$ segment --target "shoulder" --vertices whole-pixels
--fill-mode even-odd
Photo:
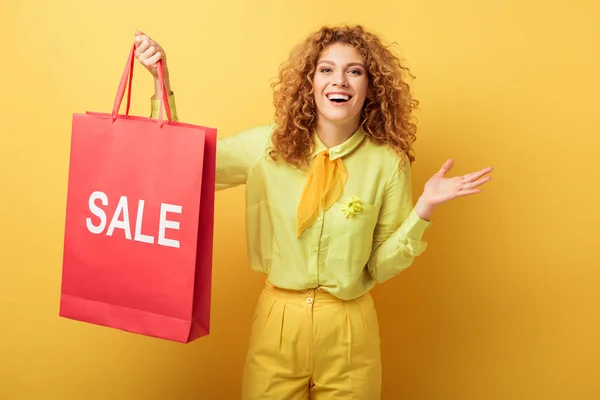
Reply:
[[[227,149],[232,147],[236,148],[241,146],[251,153],[261,152],[267,147],[274,128],[273,122],[268,124],[263,124],[250,127],[226,136],[219,138],[218,145],[223,149]]]
[[[369,158],[377,162],[384,173],[384,176],[392,178],[407,174],[410,174],[411,170],[410,159],[406,154],[400,154],[388,145],[386,144],[378,144],[366,138],[365,145],[365,151],[369,154]]]
[[[237,132],[230,136],[226,136],[220,139],[225,141],[230,138],[241,139],[248,142],[265,142],[271,135],[275,127],[274,123],[270,123],[266,124],[256,125]]]

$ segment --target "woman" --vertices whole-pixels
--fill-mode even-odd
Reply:
[[[243,399],[250,399],[380,399],[381,365],[377,315],[369,291],[375,284],[388,280],[409,266],[425,249],[424,233],[429,226],[433,209],[448,200],[481,192],[480,186],[489,180],[490,168],[453,178],[445,178],[454,161],[448,160],[427,183],[416,205],[412,204],[410,165],[414,159],[412,149],[416,128],[410,117],[416,103],[405,80],[409,72],[375,35],[358,26],[324,28],[312,34],[292,52],[288,61],[282,65],[274,94],[275,120],[272,124],[255,127],[219,140],[217,160],[217,190],[247,184],[246,202],[248,253],[252,268],[267,275],[267,281],[256,308],[243,379]],[[136,58],[153,74],[158,89],[156,62],[163,60],[168,83],[165,53],[159,44],[138,30]],[[170,106],[175,116],[174,94],[168,88]],[[154,96],[152,117],[157,116],[158,102]]]

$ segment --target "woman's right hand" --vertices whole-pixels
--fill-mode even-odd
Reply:
[[[135,56],[140,63],[151,73],[154,78],[155,84],[155,91],[157,95],[160,91],[160,83],[158,80],[157,64],[160,59],[163,62],[164,76],[166,88],[169,95],[172,94],[169,83],[169,76],[167,64],[166,54],[164,50],[158,43],[143,32],[136,30],[135,35],[135,46],[136,44]]]

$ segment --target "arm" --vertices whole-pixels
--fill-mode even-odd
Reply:
[[[422,239],[425,231],[429,228],[431,222],[420,217],[412,202],[411,175],[410,165],[407,161],[400,170],[397,166],[388,181],[373,238],[373,248],[370,259],[367,265],[369,273],[376,281],[380,283],[393,277],[411,265],[416,257],[423,253],[427,246],[426,242]]]
[[[175,103],[175,97],[172,91],[168,97],[168,101],[173,121],[180,121],[177,115],[177,111]],[[157,99],[156,94],[151,98],[151,111],[150,118],[158,118],[159,113],[160,101]],[[167,119],[166,118],[166,112],[167,111],[163,110],[163,118]]]
[[[264,155],[267,143],[271,130],[272,125],[264,125],[247,129],[230,136],[218,139],[217,144],[216,167],[216,190],[218,191],[237,186],[245,183],[249,173],[252,169],[260,157]],[[151,100],[151,118],[158,118],[160,102],[154,96]],[[175,104],[174,93],[167,98],[171,109],[173,120],[178,121]]]
[[[245,183],[250,172],[260,158],[264,156],[272,125],[263,125],[247,129],[230,136],[220,138],[217,143],[216,187],[217,191],[237,186]]]
[[[411,265],[415,258],[424,252],[427,245],[422,238],[424,233],[431,224],[429,220],[436,207],[452,199],[482,193],[480,186],[488,182],[492,178],[486,175],[494,169],[490,167],[461,176],[450,178],[445,177],[454,164],[454,159],[448,159],[436,174],[431,177],[426,183],[422,194],[414,208],[412,204],[410,166],[407,162],[402,170],[396,169],[389,180],[386,188],[378,222],[375,229],[372,254],[367,266],[370,274],[378,282],[382,282],[391,278]]]
[[[157,63],[162,59],[164,70],[164,81],[172,116],[174,121],[178,121],[174,99],[173,91],[171,91],[169,73],[166,54],[163,48],[157,42],[141,31],[136,30],[135,35],[135,46],[136,44],[135,55],[136,59],[150,72],[153,77],[155,93],[151,99],[151,114],[150,118],[158,118],[160,103],[159,98],[159,94],[161,90],[157,69]]]
[[[271,125],[263,125],[240,132],[232,136],[219,139],[217,143],[216,168],[216,191],[237,186],[245,183],[248,175],[259,158],[263,155],[268,137],[271,131]],[[174,95],[171,90],[166,55],[161,46],[141,31],[136,31],[136,49],[135,56],[151,73],[154,78],[155,93],[151,100],[151,111],[150,118],[157,118],[159,114],[160,101],[158,97],[160,90],[160,85],[156,68],[157,62],[163,59],[164,77],[169,106],[174,121],[178,121]]]

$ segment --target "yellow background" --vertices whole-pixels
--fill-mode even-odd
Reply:
[[[62,244],[72,112],[110,111],[136,28],[144,30],[166,47],[180,118],[186,122],[217,127],[221,136],[272,119],[270,82],[292,45],[323,24],[360,23],[398,44],[394,47],[418,76],[413,86],[421,105],[414,183],[415,199],[429,176],[450,156],[457,160],[451,176],[494,165],[493,179],[481,195],[449,202],[435,212],[427,252],[407,271],[374,291],[381,322],[384,370],[384,399],[438,400],[553,399],[600,399],[600,329],[599,194],[600,24],[600,7],[594,1],[492,1],[471,0],[381,1],[146,1],[2,0],[0,7],[1,178],[0,217],[0,399],[236,399],[238,394],[252,311],[264,278],[250,271],[245,256],[242,188],[217,194],[212,334],[186,346],[59,318]],[[132,114],[147,116],[152,86],[150,75],[136,63]]]

